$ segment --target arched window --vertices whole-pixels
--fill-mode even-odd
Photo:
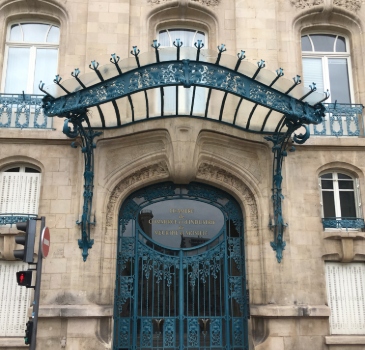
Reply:
[[[25,22],[11,23],[8,28],[6,43],[4,72],[3,76],[2,89],[5,93],[30,93],[40,94],[41,92],[38,88],[40,80],[47,81],[52,81],[57,71],[59,38],[60,34],[59,27],[52,24]]]
[[[302,36],[301,40],[302,48],[303,71],[304,85],[308,86],[315,82],[317,87],[317,91],[322,92],[328,89],[331,94],[329,102],[348,103],[353,102],[352,96],[351,75],[351,68],[349,45],[345,37],[339,35],[329,34],[308,34]]]
[[[41,174],[39,170],[33,167],[26,165],[17,165],[3,170],[0,174],[0,224],[12,224],[17,222],[26,220],[28,217],[37,216],[38,210],[40,190]]]
[[[354,228],[352,229],[363,227],[363,221],[360,214],[360,201],[358,180],[346,174],[334,171],[335,172],[328,172],[320,176],[320,186],[322,194],[323,223],[325,228]]]
[[[173,28],[171,29],[165,29],[159,31],[159,42],[161,46],[168,47],[172,47],[174,42],[177,38],[181,40],[184,44],[184,46],[190,47],[194,47],[194,44],[200,39],[206,47],[206,37],[204,32],[193,29],[185,29]]]
[[[175,114],[186,115],[191,113],[197,115],[201,115],[205,112],[206,89],[200,87],[187,89],[183,87],[164,87],[164,112],[171,115]],[[173,28],[165,29],[159,31],[158,36],[158,40],[162,48],[163,47],[174,47],[174,43],[178,38],[184,47],[193,47],[200,39],[205,49],[207,46],[207,39],[206,35],[203,31],[195,29]],[[176,60],[176,52],[172,50],[170,60]],[[160,98],[156,104],[159,111],[161,107]],[[191,112],[191,108],[193,95],[194,95],[194,102],[193,109]],[[178,97],[178,108],[176,107]],[[178,113],[175,112],[178,109]]]

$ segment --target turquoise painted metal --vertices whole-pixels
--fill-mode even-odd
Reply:
[[[324,229],[328,228],[333,229],[364,229],[365,227],[364,219],[360,218],[346,217],[335,217],[331,218],[323,218],[322,221],[323,227]]]
[[[129,196],[122,206],[120,212],[120,228],[118,236],[117,269],[114,311],[114,327],[113,350],[128,349],[138,350],[163,349],[172,349],[189,350],[198,349],[211,350],[215,349],[236,350],[248,350],[248,334],[249,302],[246,288],[245,265],[242,211],[236,201],[229,195],[212,187],[196,183],[181,186],[170,183],[164,183],[145,188]],[[219,209],[223,215],[222,227],[215,236],[208,240],[202,240],[197,245],[186,248],[181,246],[173,248],[154,241],[152,234],[144,231],[139,216],[148,205],[181,199],[202,203]],[[179,243],[181,236],[175,236]]]
[[[95,214],[94,216],[94,220],[91,219],[92,213],[93,184],[94,172],[94,155],[93,151],[96,146],[94,142],[94,138],[101,135],[103,132],[96,132],[91,129],[90,126],[89,120],[86,114],[80,115],[70,116],[70,118],[65,120],[63,130],[64,134],[71,138],[81,137],[81,145],[76,142],[72,142],[71,147],[76,148],[80,145],[84,158],[85,167],[84,170],[84,190],[83,195],[84,199],[83,210],[81,220],[76,222],[81,228],[81,239],[78,240],[79,247],[82,251],[83,260],[86,261],[88,254],[88,250],[92,248],[94,240],[90,238],[90,234],[91,226],[95,225]],[[84,128],[82,124],[85,122],[90,128]],[[68,125],[72,123],[73,129]]]

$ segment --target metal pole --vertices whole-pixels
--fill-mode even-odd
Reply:
[[[37,264],[36,281],[35,288],[35,292],[33,304],[33,310],[32,314],[33,324],[32,336],[31,339],[30,350],[36,350],[36,344],[37,328],[39,308],[40,291],[41,285],[42,263],[43,258],[42,255],[42,245],[41,238],[43,230],[45,226],[45,217],[41,216],[41,225],[39,241],[38,259]]]

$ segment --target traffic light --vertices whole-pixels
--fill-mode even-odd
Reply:
[[[29,271],[20,271],[16,273],[17,282],[19,286],[21,286],[30,287],[32,282],[32,271],[28,270]]]
[[[24,340],[26,345],[29,345],[31,343],[33,328],[33,320],[29,320],[26,325],[25,335]]]
[[[25,232],[25,235],[19,235],[15,237],[16,244],[24,245],[24,249],[20,250],[13,250],[14,257],[28,263],[33,263],[34,244],[35,240],[36,230],[36,220],[28,220],[25,222],[21,222],[16,225],[17,229]]]

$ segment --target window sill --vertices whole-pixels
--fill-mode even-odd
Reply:
[[[29,348],[29,345],[25,345],[24,341],[24,337],[0,337],[0,348],[5,348],[9,349],[14,348]]]
[[[330,336],[326,336],[325,339],[325,343],[328,345],[365,345],[365,335],[350,335],[346,336],[342,335],[334,335]]]
[[[346,238],[361,239],[365,239],[365,232],[363,232],[359,229],[347,229],[349,230],[343,229],[325,229],[324,232],[324,238],[327,239],[339,239]]]

